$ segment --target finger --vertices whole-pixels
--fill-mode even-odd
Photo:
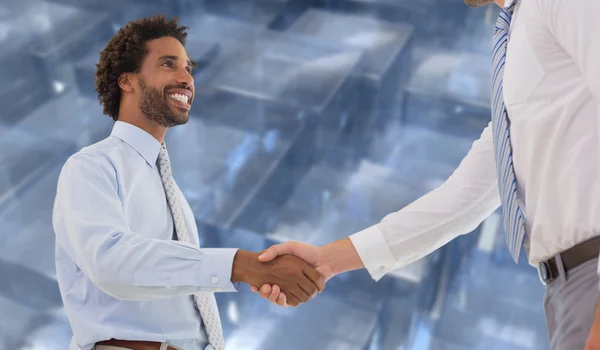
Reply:
[[[289,306],[287,304],[286,296],[285,293],[280,293],[280,294],[277,300],[277,304],[280,306],[285,307]]]
[[[269,295],[271,291],[271,286],[267,284],[266,284],[262,286],[260,290],[260,294],[261,298],[268,298]]]
[[[287,303],[287,304],[292,307],[296,307],[302,302],[292,294],[290,292],[288,297],[286,293]]]
[[[306,294],[296,285],[292,286],[294,287],[282,288],[282,292],[286,294],[287,302],[289,306],[296,307],[302,303],[302,294]]]
[[[310,265],[306,264],[302,269],[304,275],[308,277],[313,283],[316,287],[318,291],[318,292],[322,292],[324,290],[326,282],[325,281],[325,277],[319,273],[316,269],[312,268]]]
[[[305,303],[310,300],[310,292],[307,292],[301,284],[302,282],[306,288],[310,290],[310,286],[314,286],[305,276],[301,275],[301,277],[294,278],[294,282],[290,282],[290,287],[289,285],[288,290],[284,289],[284,291],[289,297],[291,293],[292,294],[303,303]]]
[[[300,289],[301,288],[304,293],[301,297],[302,302],[306,302],[313,298],[317,295],[318,291],[318,290],[315,284],[307,277],[303,275],[297,282],[297,283]],[[307,299],[302,299],[305,298]]]
[[[294,242],[290,241],[285,243],[274,245],[269,248],[265,251],[258,257],[259,261],[263,262],[267,262],[272,260],[278,256],[288,254],[294,254]]]
[[[280,293],[280,289],[278,285],[274,285],[269,296],[269,299],[272,303],[277,304],[277,301]]]
[[[259,290],[258,287],[251,285],[250,284],[250,289],[253,291],[251,292],[258,293]]]

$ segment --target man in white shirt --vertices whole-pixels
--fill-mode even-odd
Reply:
[[[600,32],[600,3],[596,0],[495,0],[504,10],[496,28],[496,40],[501,26],[506,23],[505,54],[499,57],[503,71],[503,93],[492,91],[504,106],[492,105],[492,111],[506,111],[505,118],[512,148],[512,161],[514,193],[518,203],[512,208],[503,205],[507,227],[518,230],[519,222],[508,216],[507,212],[522,215],[523,235],[506,236],[513,256],[517,258],[520,247],[524,244],[531,265],[539,269],[541,278],[547,286],[545,305],[551,349],[600,349],[600,306],[596,309],[599,284],[597,273],[600,244],[600,150],[599,145],[600,89],[600,40],[596,37]],[[282,254],[294,254],[309,262],[328,278],[342,272],[365,267],[376,281],[387,273],[422,258],[460,235],[470,232],[502,204],[505,176],[499,177],[498,170],[506,159],[496,157],[499,134],[494,131],[494,113],[492,120],[453,174],[441,186],[399,211],[388,215],[379,223],[349,237],[322,247],[314,247],[296,242],[289,242],[272,247],[260,259],[267,260]],[[262,286],[261,295],[285,306],[285,295],[275,286]],[[470,6],[490,5],[494,0],[464,0]],[[498,74],[495,66],[493,81]],[[498,49],[496,44],[493,49],[495,55]]]
[[[165,137],[168,129],[187,123],[195,94],[192,62],[184,46],[187,36],[186,27],[161,15],[129,22],[112,37],[101,52],[96,73],[96,89],[105,114],[115,121],[111,134],[103,140],[84,148],[69,158],[60,173],[53,213],[53,225],[56,236],[56,272],[63,302],[73,333],[69,350],[148,350],[153,349],[224,350],[225,343],[214,293],[237,292],[240,282],[251,284],[277,283],[281,285],[293,307],[307,301],[324,288],[323,279],[315,269],[300,259],[290,256],[265,264],[258,262],[258,253],[235,248],[201,248],[193,212],[172,174]]]

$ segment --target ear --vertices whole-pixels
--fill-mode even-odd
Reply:
[[[119,76],[118,83],[120,88],[124,91],[129,92],[133,91],[134,86],[132,81],[136,78],[130,73],[123,73]]]

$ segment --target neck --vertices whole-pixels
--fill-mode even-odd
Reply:
[[[505,0],[495,0],[495,2],[500,8],[504,8]]]
[[[148,118],[141,112],[139,108],[127,108],[126,103],[121,103],[120,110],[118,120],[134,125],[147,132],[160,142],[161,144],[163,143],[167,128],[153,121]]]

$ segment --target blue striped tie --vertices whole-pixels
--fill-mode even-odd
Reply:
[[[509,7],[501,12],[496,25],[493,43],[493,63],[491,100],[492,104],[492,127],[494,138],[496,161],[498,173],[498,181],[504,216],[504,225],[506,242],[514,261],[518,262],[525,235],[525,217],[517,197],[517,188],[512,159],[512,149],[510,141],[508,117],[503,98],[503,78],[508,38],[508,32],[512,15],[517,1],[515,0]]]

